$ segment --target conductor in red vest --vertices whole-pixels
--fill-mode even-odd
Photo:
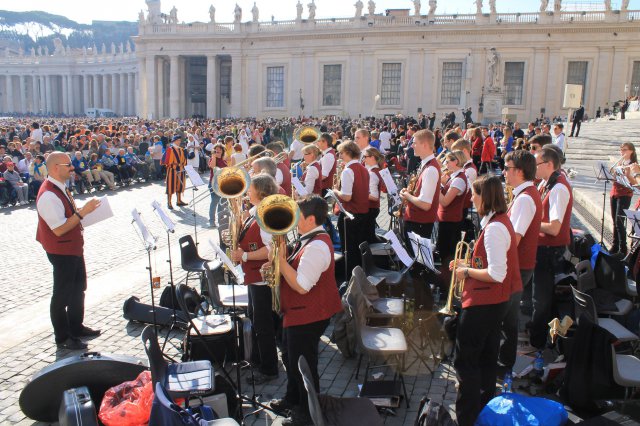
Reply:
[[[501,181],[498,177],[485,175],[476,180],[472,185],[472,200],[481,219],[482,231],[474,247],[470,265],[464,265],[456,268],[454,272],[458,280],[465,279],[461,300],[462,310],[459,316],[456,340],[456,355],[454,363],[459,383],[456,405],[456,415],[459,426],[472,426],[483,406],[495,396],[498,350],[500,338],[500,325],[505,315],[513,288],[521,287],[516,237],[507,213],[507,209]]]
[[[94,330],[84,325],[84,302],[87,279],[83,251],[83,228],[80,221],[88,214],[94,211],[100,204],[98,199],[92,199],[78,209],[71,193],[64,183],[68,180],[73,169],[69,156],[61,152],[52,152],[47,159],[48,177],[41,186],[37,196],[36,204],[38,216],[36,240],[41,243],[53,268],[53,289],[50,307],[50,314],[57,348],[76,350],[86,349],[87,345],[80,339],[84,337],[94,337],[100,334],[100,330]]]
[[[292,417],[286,420],[281,424],[312,424],[309,412],[307,393],[298,368],[298,358],[304,356],[311,370],[316,391],[319,391],[318,358],[318,347],[321,337],[328,325],[331,317],[342,309],[335,278],[335,266],[332,240],[322,226],[327,218],[328,205],[324,199],[316,195],[309,195],[297,201],[301,215],[297,226],[300,238],[295,244],[289,256],[285,258],[286,250],[282,246],[279,264],[283,279],[280,285],[280,296],[283,319],[283,359],[287,374],[287,386],[285,398],[271,401],[271,406],[277,410],[292,410]]]

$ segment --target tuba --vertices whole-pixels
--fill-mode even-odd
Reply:
[[[456,279],[455,269],[462,264],[465,265],[470,265],[471,256],[473,251],[472,246],[473,243],[468,243],[464,241],[466,233],[462,231],[462,239],[456,244],[455,256],[453,262],[453,271],[451,277],[450,285],[447,299],[446,306],[439,311],[440,314],[450,316],[454,316],[458,313],[452,309],[453,298],[460,299],[462,295],[464,287],[465,279]]]
[[[230,221],[229,228],[221,233],[222,238],[225,244],[233,250],[237,249],[239,236],[242,226],[242,213],[243,209],[242,204],[243,195],[247,192],[250,184],[250,178],[248,173],[244,168],[235,166],[236,167],[226,167],[221,169],[217,169],[213,177],[213,191],[222,198],[227,198],[232,217]]]
[[[294,139],[298,140],[304,144],[316,143],[320,138],[321,134],[319,130],[315,127],[311,126],[303,126],[298,129],[294,134]]]
[[[272,243],[272,260],[264,264],[261,270],[261,274],[271,289],[272,293],[272,308],[274,312],[280,313],[280,283],[279,252],[281,243],[284,241],[286,234],[296,227],[300,216],[300,211],[298,205],[292,198],[285,195],[276,194],[264,198],[257,207],[256,216],[256,220],[261,229],[273,236]]]

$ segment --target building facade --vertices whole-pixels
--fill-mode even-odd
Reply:
[[[506,114],[513,120],[528,121],[543,114],[549,116],[566,114],[563,104],[565,83],[582,85],[582,101],[590,117],[625,96],[637,95],[640,85],[640,11],[609,10],[605,1],[601,11],[570,12],[561,10],[506,14],[492,12],[472,15],[439,15],[433,5],[426,15],[420,13],[419,0],[413,14],[400,11],[384,15],[357,10],[352,18],[317,19],[311,14],[303,18],[300,6],[296,20],[259,22],[256,8],[252,20],[243,23],[241,10],[236,9],[233,23],[216,23],[214,10],[210,10],[210,23],[178,23],[176,8],[162,15],[159,0],[147,0],[148,12],[139,16],[139,34],[134,38],[135,52],[112,46],[111,51],[69,52],[0,58],[0,105],[4,111],[35,111],[57,113],[80,113],[88,107],[106,107],[124,115],[135,114],[147,118],[200,116],[215,117],[275,117],[305,115],[378,116],[389,114],[443,113],[472,107],[475,120],[497,120]]]

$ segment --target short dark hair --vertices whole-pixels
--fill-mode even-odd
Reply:
[[[541,146],[541,147],[548,144],[552,143],[552,139],[550,135],[546,135],[540,134],[541,135],[536,135],[529,139],[529,144],[537,144]]]
[[[505,157],[505,163],[509,161],[513,162],[513,166],[523,172],[523,176],[526,181],[531,181],[535,179],[536,169],[536,163],[535,156],[529,152],[524,150],[518,150],[507,153]]]
[[[446,132],[444,137],[445,141],[452,140],[455,142],[456,141],[461,138],[459,134],[456,132],[452,130],[447,132]]]
[[[324,224],[327,218],[328,210],[328,205],[325,199],[315,194],[311,194],[301,198],[297,202],[301,213],[305,218],[310,216],[310,215],[314,216],[316,225],[320,226],[320,225]]]
[[[277,142],[271,142],[266,145],[266,147],[267,149],[272,151],[277,154],[284,151],[284,149],[281,143]]]
[[[564,164],[565,160],[564,155],[561,149],[557,146],[553,144],[549,144],[542,147],[541,152],[542,152],[541,159],[544,161],[552,161],[555,170],[558,170],[562,164]],[[553,156],[547,156],[546,153],[550,152],[554,154]]]
[[[271,195],[278,194],[279,192],[279,187],[276,182],[272,176],[265,174],[260,174],[253,177],[250,184],[254,187],[256,191],[258,196],[261,200]]]
[[[320,137],[320,139],[326,142],[328,146],[331,146],[333,143],[333,137],[328,133],[322,133]]]
[[[356,143],[352,141],[344,141],[337,148],[339,153],[343,152],[349,155],[350,159],[359,159],[361,153],[360,149]]]
[[[267,150],[266,149],[263,145],[257,144],[253,144],[249,149],[249,153],[248,151],[249,157],[254,156]]]
[[[478,206],[478,214],[483,217],[492,211],[496,214],[501,214],[507,212],[507,207],[504,192],[500,178],[496,176],[492,176],[485,174],[476,179],[472,184],[473,192],[481,197],[482,205]]]

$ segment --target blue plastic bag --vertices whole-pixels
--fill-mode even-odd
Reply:
[[[566,424],[568,418],[568,414],[562,405],[557,402],[543,398],[533,397],[512,393],[507,393],[494,398],[484,407],[477,419],[475,425],[478,426],[560,426]]]
[[[595,266],[597,258],[600,252],[603,252],[608,254],[608,252],[605,247],[601,246],[598,242],[591,247],[591,260],[590,258],[592,270],[595,270]]]

